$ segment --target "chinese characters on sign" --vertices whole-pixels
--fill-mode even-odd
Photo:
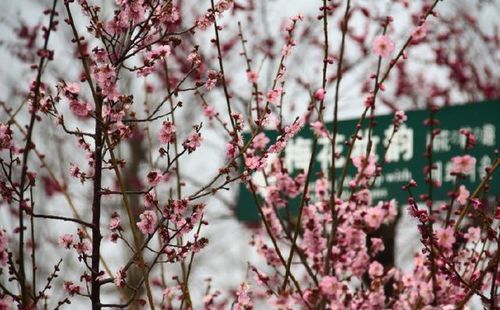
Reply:
[[[433,179],[437,180],[442,186],[435,191],[435,199],[446,199],[448,191],[452,190],[454,179],[450,174],[452,157],[463,154],[466,138],[459,133],[461,128],[469,129],[477,139],[476,147],[469,153],[477,159],[475,169],[463,183],[472,188],[485,176],[485,168],[491,164],[495,150],[499,149],[500,129],[500,100],[442,108],[436,115],[441,132],[435,139],[433,145],[433,162],[437,168],[433,172]],[[416,190],[416,194],[427,192],[423,169],[426,164],[426,160],[423,155],[429,139],[428,128],[424,126],[424,122],[429,116],[429,111],[407,111],[408,121],[402,125],[393,138],[390,147],[385,155],[385,162],[382,175],[377,180],[371,194],[375,200],[396,199],[404,203],[407,198],[401,187],[411,179],[416,180],[419,185]],[[283,157],[283,161],[289,171],[296,173],[307,170],[313,147],[313,131],[307,126],[288,142]],[[376,117],[377,126],[373,129],[371,153],[379,163],[384,153],[384,148],[392,133],[392,115]],[[340,121],[335,148],[340,155],[335,161],[334,165],[338,176],[346,163],[348,147],[343,143],[353,134],[358,120]],[[245,221],[258,221],[259,217],[252,197],[245,185],[241,184],[236,212],[239,219]],[[328,138],[319,138],[317,150],[313,165],[313,174],[322,171],[327,173],[332,165],[332,147]],[[368,139],[368,129],[359,132],[362,139],[357,140],[350,158],[366,154]],[[252,179],[257,186],[259,195],[263,196],[266,188],[263,172],[254,172]],[[493,178],[490,192],[494,195],[500,195],[500,178]],[[357,171],[351,164],[344,185],[347,185],[354,177]],[[266,131],[266,135],[273,141],[277,138],[278,133],[274,131]],[[267,162],[271,163],[277,155],[272,153]],[[289,206],[292,210],[297,208],[292,201]],[[244,139],[249,139],[250,135],[246,135]],[[327,124],[328,129],[333,124]]]

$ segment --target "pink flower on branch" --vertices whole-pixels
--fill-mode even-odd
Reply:
[[[445,249],[451,249],[456,239],[455,240],[454,232],[454,228],[452,227],[448,227],[446,228],[438,228],[436,231],[437,242],[438,244],[439,245]]]
[[[466,155],[462,156],[458,156],[452,157],[451,162],[452,160],[452,167],[451,172],[457,174],[462,174],[466,175],[471,173],[474,169],[475,168],[476,160],[475,158],[469,155]]]
[[[196,150],[201,144],[202,139],[201,134],[197,132],[192,132],[188,137],[183,143],[184,148],[188,150],[188,153],[190,153]]]
[[[141,221],[137,222],[137,226],[142,233],[145,234],[151,234],[155,231],[155,227],[157,222],[157,216],[155,212],[151,210],[146,210],[139,216],[140,220]]]
[[[165,144],[174,142],[175,140],[176,127],[175,126],[172,122],[168,121],[164,122],[163,123],[158,134],[158,138],[161,143]]]
[[[393,51],[394,51],[395,45],[393,41],[386,35],[380,35],[375,38],[373,45],[373,51],[375,55],[385,58],[388,58]]]

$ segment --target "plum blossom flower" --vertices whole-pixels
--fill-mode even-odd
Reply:
[[[64,288],[67,293],[71,296],[74,296],[75,294],[79,294],[82,288],[79,285],[75,284],[71,281],[65,281],[64,284]]]
[[[405,122],[406,122],[407,118],[405,112],[400,110],[395,113],[393,123],[395,126],[399,126]]]
[[[88,117],[91,111],[92,111],[92,107],[89,103],[83,102],[76,100],[72,100],[69,105],[70,109],[77,117],[84,118]]]
[[[148,184],[151,186],[155,186],[159,184],[164,178],[164,177],[161,171],[156,169],[148,173],[147,176]]]
[[[358,172],[356,179],[357,179],[359,183],[363,183],[375,175],[376,169],[376,163],[375,158],[373,155],[369,155],[367,159],[365,155],[360,155],[352,158],[353,165],[357,168]]]
[[[237,298],[237,302],[234,307],[234,309],[239,310],[251,309],[253,306],[249,293],[249,288],[248,284],[245,282],[240,285],[240,286],[237,292],[236,293]]]
[[[113,281],[114,283],[117,287],[121,288],[125,287],[126,281],[125,283],[126,274],[123,268],[120,268],[116,273],[114,278]]]
[[[157,216],[155,212],[151,210],[146,210],[139,216],[140,220],[137,224],[138,227],[140,231],[144,234],[150,234],[154,232],[157,221]]]
[[[196,27],[201,30],[203,31],[207,29],[211,26],[212,22],[212,21],[209,17],[205,16],[201,16],[203,17],[199,17],[196,21]]]
[[[383,223],[385,215],[385,211],[381,208],[377,206],[378,207],[373,207],[368,209],[364,217],[366,224],[372,228],[377,229]]]
[[[113,212],[113,213],[111,216],[110,222],[109,222],[108,226],[111,231],[122,230],[121,224],[121,220],[119,215],[117,212]]]
[[[321,281],[319,286],[321,293],[327,296],[331,297],[335,296],[339,293],[342,288],[342,284],[338,281],[336,277],[332,276],[325,276]]]
[[[324,100],[326,92],[323,88],[319,88],[319,89],[315,91],[314,96],[314,97],[316,100],[320,101]]]
[[[321,121],[317,121],[310,124],[316,136],[321,137],[327,137],[328,135],[324,125]]]
[[[463,184],[459,188],[459,194],[457,198],[456,199],[461,205],[465,205],[469,197],[470,193]]]
[[[144,203],[144,207],[147,209],[153,209],[158,203],[158,201],[156,199],[156,194],[154,191],[150,191],[144,195],[143,201]]]
[[[253,170],[261,170],[265,167],[266,163],[266,157],[268,156],[259,157],[261,156],[256,156],[249,154],[248,154],[245,159],[245,165],[248,169]]]
[[[417,42],[421,40],[425,37],[427,33],[427,29],[425,25],[422,25],[415,28],[412,33],[412,42]]]
[[[65,87],[64,88],[65,91],[71,94],[76,95],[80,92],[80,87],[78,83],[66,83]]]
[[[438,228],[436,231],[436,235],[438,244],[442,247],[446,249],[451,249],[454,242],[455,242],[454,229],[453,227],[449,227],[445,228]]]
[[[481,230],[479,227],[469,227],[467,231],[468,232],[464,234],[464,237],[471,242],[477,242],[480,240]]]
[[[162,45],[147,53],[146,57],[148,58],[146,59],[164,59],[168,57],[171,53],[171,47],[168,45]]]
[[[369,274],[372,279],[382,276],[384,272],[384,267],[379,262],[375,261],[373,261],[370,265],[368,271]]]
[[[0,123],[0,150],[7,149],[11,148],[13,144],[12,141],[12,132],[9,126]]]
[[[469,155],[465,155],[463,156],[456,156],[451,159],[452,163],[452,167],[451,172],[453,173],[460,174],[464,174],[466,175],[472,172],[475,167],[476,162],[475,158]]]
[[[58,241],[60,245],[66,249],[70,249],[72,245],[73,245],[74,239],[72,234],[64,234],[63,236],[59,237],[59,239]]]
[[[201,144],[202,139],[201,135],[197,132],[192,132],[188,137],[183,143],[184,148],[188,150],[188,153],[190,153],[196,150]]]
[[[393,41],[386,35],[380,35],[375,38],[373,46],[373,53],[381,57],[386,58],[394,51],[395,45]]]
[[[205,83],[205,88],[208,90],[212,90],[215,86],[218,80],[219,76],[218,72],[214,70],[208,70],[207,74],[208,76],[208,77]]]
[[[371,249],[372,254],[375,254],[379,252],[384,251],[385,247],[385,246],[382,239],[380,238],[372,238],[370,239],[371,243]]]
[[[158,138],[160,142],[164,144],[169,143],[171,143],[175,141],[175,137],[176,129],[175,125],[171,122],[169,121],[165,121],[167,122],[163,122],[162,126],[158,134]]]
[[[278,87],[278,88],[270,90],[268,92],[266,97],[268,102],[271,103],[276,103],[277,98],[282,94],[283,90],[281,87]]]
[[[206,105],[203,112],[205,116],[209,118],[211,121],[216,114],[215,110],[213,106]]]
[[[265,133],[261,132],[255,136],[252,142],[252,146],[256,149],[261,150],[263,150],[270,141],[270,140],[266,135]]]
[[[84,254],[89,255],[92,250],[92,246],[89,240],[86,239],[74,245],[74,247],[77,253],[80,254]]]
[[[254,72],[256,71],[248,70],[246,73],[248,81],[252,83],[257,83],[258,81],[258,73]]]

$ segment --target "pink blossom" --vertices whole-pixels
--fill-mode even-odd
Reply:
[[[427,31],[427,29],[425,25],[422,25],[415,28],[412,33],[412,41],[415,42],[422,40],[426,35]]]
[[[118,213],[114,212],[112,215],[109,223],[108,226],[111,231],[122,230],[120,217]]]
[[[64,284],[64,288],[67,293],[71,296],[76,295],[74,294],[79,294],[82,288],[78,285],[75,284],[71,281],[65,281]]]
[[[158,138],[160,142],[164,144],[169,143],[171,143],[175,141],[175,137],[176,129],[175,125],[171,122],[167,121],[163,123],[158,134]]]
[[[230,141],[226,146],[226,157],[230,159],[235,157],[237,153],[238,150],[237,145],[235,145],[233,141]]]
[[[168,57],[171,53],[171,47],[168,45],[162,45],[147,53],[146,58],[149,60],[160,59],[164,59]]]
[[[157,216],[155,212],[151,210],[146,210],[139,216],[140,220],[137,224],[138,227],[140,231],[144,234],[150,234],[154,232],[157,221]]]
[[[465,205],[469,197],[470,193],[463,184],[459,188],[459,194],[457,198],[456,199],[461,205]]]
[[[328,187],[329,183],[327,178],[325,177],[321,177],[323,178],[319,178],[316,180],[315,187],[316,195],[319,197],[325,197],[328,193]]]
[[[75,164],[70,164],[70,174],[71,176],[76,178],[77,177],[78,177],[80,170]]]
[[[196,150],[201,144],[202,139],[201,135],[197,132],[192,132],[188,137],[183,143],[184,148],[188,150],[189,154],[190,153]]]
[[[384,251],[385,247],[382,239],[380,238],[372,238],[370,239],[371,243],[371,249],[372,254],[375,254],[379,252]]]
[[[389,57],[392,52],[394,51],[395,45],[393,41],[386,35],[380,35],[375,38],[373,46],[373,53],[381,57],[385,58]]]
[[[373,279],[382,276],[384,272],[384,267],[379,262],[375,261],[374,261],[370,264],[368,272],[370,276]]]
[[[367,159],[365,155],[359,155],[361,156],[354,157],[352,158],[353,164],[357,169],[358,170],[358,174],[356,178],[360,184],[366,181],[375,175],[376,169],[375,157],[371,154]]]
[[[465,174],[465,175],[470,173],[474,170],[476,162],[475,158],[469,155],[465,155],[463,156],[456,156],[451,159],[452,163],[452,167],[451,172],[454,173],[461,174]]]
[[[311,127],[312,127],[316,136],[321,137],[327,137],[328,135],[323,123],[321,121],[318,121],[311,123]]]
[[[121,288],[125,287],[126,283],[125,281],[126,275],[126,274],[123,268],[120,268],[115,275],[113,281],[116,286],[120,288]]]
[[[92,250],[92,246],[89,240],[86,239],[74,245],[74,247],[77,253],[80,254],[84,254],[89,255]]]
[[[260,170],[264,168],[265,164],[265,159],[266,158],[252,155],[247,155],[245,159],[245,165],[248,169],[253,170]]]
[[[74,95],[77,95],[80,91],[80,87],[78,83],[66,83],[65,88],[64,86],[65,91],[66,91]]]
[[[89,103],[77,101],[78,100],[72,100],[70,103],[70,109],[76,116],[81,118],[85,118],[89,115],[92,110],[92,106]]]
[[[58,241],[60,245],[66,249],[70,249],[73,244],[74,240],[74,238],[72,234],[64,234],[63,236],[59,237],[59,239]]]
[[[163,173],[159,170],[156,169],[148,173],[147,176],[148,184],[151,186],[155,186],[159,184],[164,178]]]
[[[164,11],[161,13],[163,13],[161,17],[163,22],[166,23],[172,24],[177,22],[180,18],[180,13],[178,8],[173,5],[168,5]]]
[[[341,293],[342,285],[337,279],[336,277],[332,276],[325,276],[321,281],[319,287],[321,291],[321,293],[327,296],[331,297],[335,296],[340,293]]]
[[[281,55],[285,58],[286,58],[290,55],[292,48],[295,44],[291,43],[293,44],[285,44],[282,49]]]
[[[204,108],[204,115],[210,119],[210,120],[213,119],[213,118],[216,114],[214,107],[207,105]]]
[[[174,214],[179,215],[183,214],[187,208],[188,206],[188,200],[184,199],[179,199],[172,202],[172,210]]]
[[[203,31],[207,29],[211,26],[212,22],[210,19],[205,16],[201,17],[200,17],[196,20],[196,24],[197,28]]]
[[[217,2],[215,6],[217,11],[220,13],[222,13],[227,10],[228,10],[233,7],[234,2],[232,1],[234,0],[221,0]]]
[[[11,148],[13,144],[12,136],[12,132],[9,126],[3,125],[5,124],[0,123],[0,150],[7,149]]]
[[[208,77],[205,83],[205,88],[208,90],[212,90],[215,86],[218,80],[219,76],[218,72],[214,70],[209,70],[207,73]]]
[[[319,101],[320,101],[324,100],[326,91],[322,88],[319,88],[319,89],[315,91],[314,96],[315,99]]]
[[[264,150],[266,146],[270,141],[270,140],[266,135],[266,134],[262,132],[258,134],[257,134],[252,141],[252,146],[257,149],[260,150]]]
[[[399,126],[405,122],[406,122],[407,118],[405,112],[400,110],[401,111],[397,111],[395,114],[393,122],[395,126]]]
[[[249,70],[246,74],[247,74],[247,78],[249,82],[253,83],[257,83],[258,81],[258,74],[254,71]]]
[[[481,230],[479,227],[469,227],[467,231],[468,232],[464,234],[464,237],[471,242],[477,242],[480,240]]]
[[[445,228],[438,228],[436,231],[436,235],[438,244],[442,247],[446,249],[451,249],[454,242],[455,242],[454,229],[453,227],[449,227]]]
[[[277,98],[282,94],[283,90],[281,87],[278,87],[278,88],[270,90],[268,92],[266,98],[267,96],[267,101],[270,103],[276,103]]]
[[[248,284],[245,282],[240,285],[240,286],[237,292],[236,293],[237,298],[237,302],[234,307],[235,310],[242,310],[251,309],[253,306],[249,293],[249,288]]]
[[[371,227],[372,228],[377,229],[383,223],[385,214],[385,211],[383,210],[379,207],[372,207],[367,210],[364,219],[367,225]]]
[[[137,24],[141,22],[144,18],[145,9],[143,5],[144,0],[138,0],[133,2],[129,2],[125,5],[125,9],[121,12],[123,13],[123,18],[126,20],[130,20],[135,24]]]
[[[143,201],[144,203],[144,207],[147,209],[151,209],[155,208],[156,205],[157,207],[158,202],[156,199],[156,195],[155,191],[150,191],[144,195]]]
[[[93,75],[98,85],[101,89],[103,94],[108,98],[113,100],[117,98],[119,94],[118,94],[116,86],[116,69],[109,65],[106,65],[98,67],[97,66],[93,67]]]

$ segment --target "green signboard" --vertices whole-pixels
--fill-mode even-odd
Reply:
[[[475,188],[485,174],[485,168],[491,164],[495,150],[499,149],[500,127],[500,100],[441,108],[435,115],[439,122],[440,133],[434,140],[433,161],[437,168],[433,171],[433,179],[437,180],[443,185],[434,191],[434,200],[445,200],[449,191],[453,189],[454,177],[450,175],[452,157],[463,154],[464,150],[465,138],[459,131],[462,127],[471,130],[477,139],[476,147],[468,152],[477,159],[475,169],[462,183],[469,188]],[[394,137],[387,153],[382,175],[378,177],[372,192],[373,200],[395,199],[404,203],[407,199],[407,193],[400,188],[406,183],[413,178],[419,186],[414,190],[416,195],[426,193],[428,186],[424,181],[425,177],[423,169],[428,162],[424,154],[429,137],[429,129],[423,122],[429,118],[430,112],[425,110],[407,112],[408,119],[401,127]],[[307,124],[294,138],[289,141],[282,157],[287,168],[293,175],[302,170],[307,170],[313,146],[313,131]],[[393,114],[375,117],[377,126],[373,129],[372,144],[372,153],[379,163],[384,152],[384,147],[393,130]],[[260,218],[251,193],[246,184],[241,184],[236,211],[238,219],[248,222],[257,222]],[[358,120],[339,121],[339,133],[337,137],[336,151],[342,155],[335,161],[336,175],[340,175],[345,163],[348,149],[344,142],[353,134]],[[327,172],[331,165],[331,145],[328,138],[320,138],[313,166],[312,176],[321,171]],[[356,142],[351,158],[366,153],[368,131],[366,124],[360,132],[363,139]],[[254,172],[251,176],[260,198],[264,197],[266,189],[263,172]],[[490,187],[490,192],[495,195],[500,195],[500,177],[494,177]],[[344,185],[346,187],[356,174],[356,169],[351,163]],[[298,209],[298,203],[296,199],[288,202],[287,208],[293,213]],[[277,131],[265,131],[272,144],[279,135]],[[250,138],[249,134],[243,136],[246,141]],[[344,193],[350,193],[345,187]],[[326,125],[331,128],[331,124]]]

